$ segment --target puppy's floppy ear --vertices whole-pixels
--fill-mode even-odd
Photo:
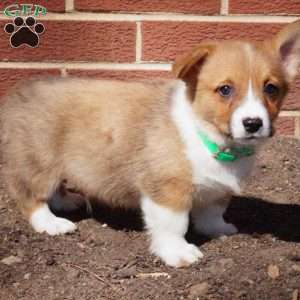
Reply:
[[[216,46],[216,44],[212,43],[204,43],[199,45],[190,52],[178,57],[175,61],[172,67],[172,71],[175,76],[180,79],[186,82],[188,89],[189,95],[191,100],[193,100],[195,95],[198,75],[203,64],[209,55],[212,53]]]
[[[300,64],[300,20],[290,24],[286,26],[277,34],[273,40],[273,44],[280,58],[288,82],[292,81],[295,77],[297,75]]]

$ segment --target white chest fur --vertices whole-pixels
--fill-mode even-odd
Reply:
[[[234,162],[221,162],[215,159],[199,138],[197,134],[197,129],[205,130],[205,128],[201,128],[202,124],[196,117],[188,100],[186,97],[186,87],[183,82],[179,82],[173,97],[172,117],[178,129],[186,148],[186,155],[191,164],[193,175],[193,183],[199,186],[199,191],[202,197],[209,198],[205,200],[210,201],[216,200],[223,195],[228,193],[237,194],[240,192],[240,180],[248,174],[251,169],[253,158],[244,158]]]

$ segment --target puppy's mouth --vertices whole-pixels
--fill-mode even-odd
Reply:
[[[242,139],[245,140],[247,143],[247,141],[250,142],[254,141],[268,138],[268,136],[263,136],[259,135],[261,136],[253,135],[248,135],[250,136],[246,136],[246,137]]]
[[[261,135],[257,135],[253,134],[254,135],[249,135],[244,137],[240,137],[236,138],[232,137],[232,141],[238,144],[245,145],[255,145],[260,143],[264,141],[270,137],[272,135],[265,136]]]
[[[258,138],[254,136],[250,136],[248,137],[244,138],[247,140],[253,140]]]
[[[235,135],[231,132],[227,134],[226,135],[227,139],[233,143],[244,145],[255,145],[260,143],[273,136],[273,130],[270,130],[268,135],[262,134],[260,133],[246,134],[243,136],[233,136]]]
[[[233,130],[229,127],[225,128],[221,128],[216,126],[220,132],[230,144],[251,145],[255,145],[265,141],[267,139],[273,136],[275,131],[273,127],[274,126],[270,126],[269,130],[262,132],[260,131],[252,134],[250,133],[245,133],[241,136],[235,136]]]

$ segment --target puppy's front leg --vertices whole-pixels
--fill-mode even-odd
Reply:
[[[159,198],[157,193],[154,194],[155,200],[147,196],[143,196],[141,204],[145,223],[151,238],[151,252],[158,256],[167,264],[171,266],[178,267],[186,266],[197,261],[197,260],[203,256],[199,249],[194,245],[187,243],[184,237],[187,231],[189,222],[189,213],[190,207],[186,202],[186,205],[180,205],[180,207],[174,207],[176,199],[182,193],[178,193],[178,189],[175,188],[167,194],[165,186],[164,193],[159,193],[160,197],[163,194],[165,197],[164,202],[160,201],[157,201]],[[183,197],[187,197],[187,195],[182,195]],[[182,198],[182,202],[186,201]]]

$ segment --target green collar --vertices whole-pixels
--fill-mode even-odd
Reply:
[[[250,156],[254,154],[254,149],[252,146],[230,147],[222,149],[214,142],[209,139],[206,135],[199,131],[198,132],[198,136],[206,147],[213,155],[217,160],[222,161],[232,162],[240,158]]]

